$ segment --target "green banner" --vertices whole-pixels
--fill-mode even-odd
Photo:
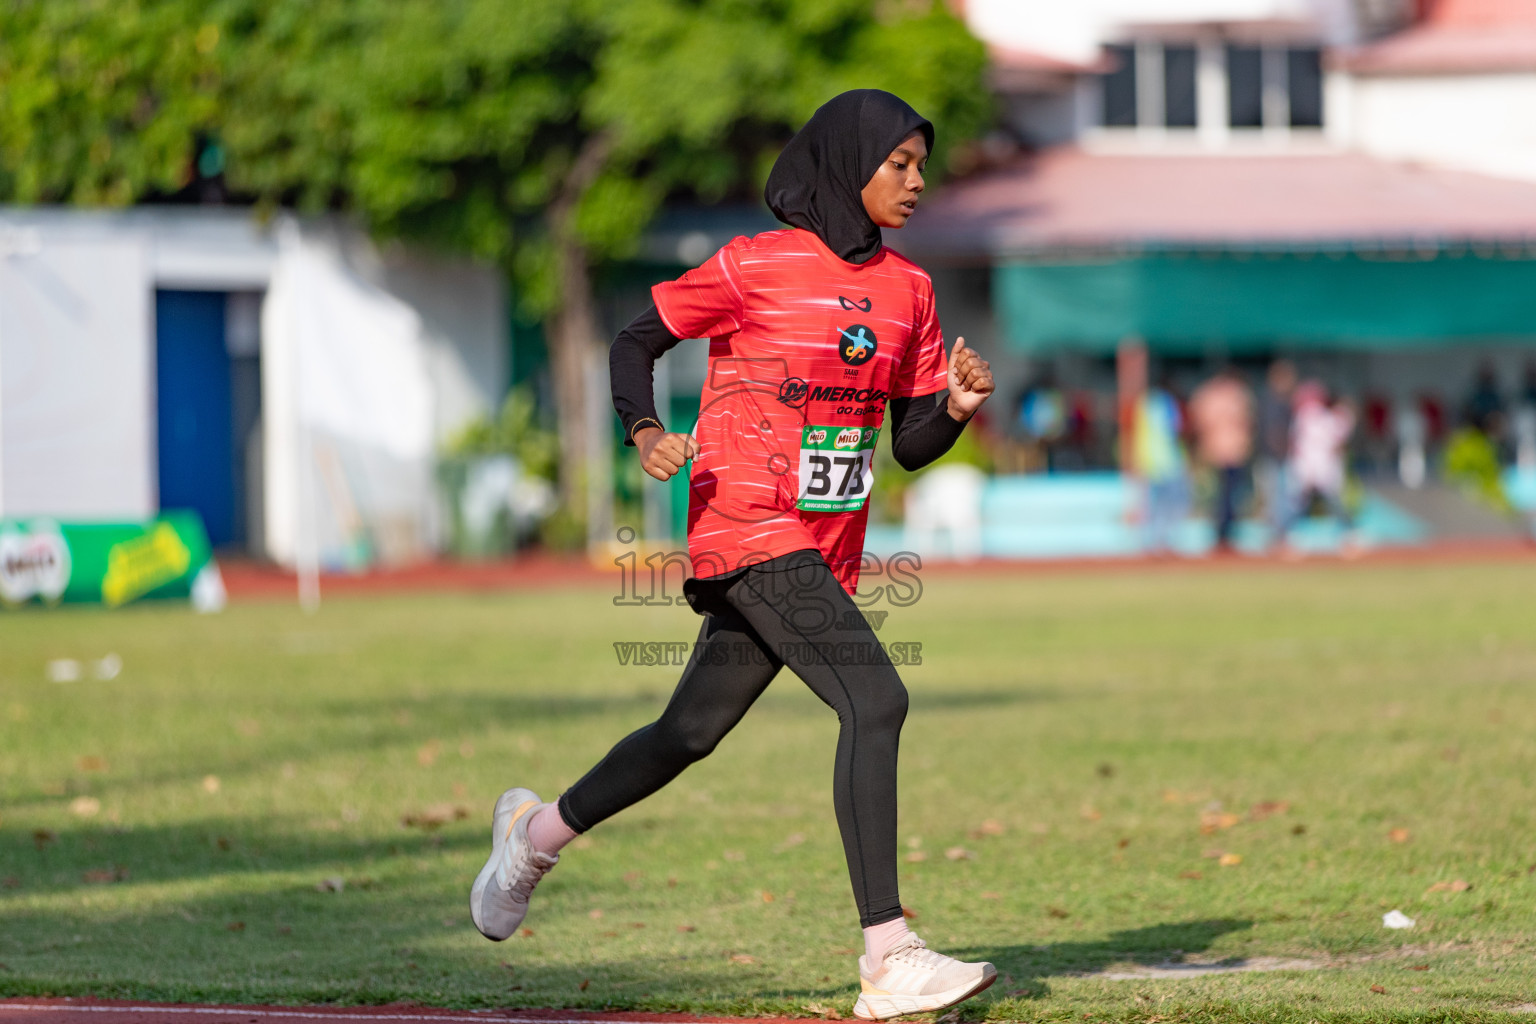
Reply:
[[[190,598],[201,607],[222,607],[223,588],[203,524],[195,512],[176,510],[142,523],[63,523],[48,518],[0,519],[0,605],[15,606],[30,603],[102,603],[114,608],[142,598]]]

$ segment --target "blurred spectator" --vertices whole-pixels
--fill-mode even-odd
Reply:
[[[1403,403],[1394,420],[1394,427],[1398,449],[1398,472],[1400,481],[1406,488],[1417,489],[1423,486],[1427,473],[1427,460],[1426,447],[1429,431],[1428,422],[1421,403]]]
[[[1444,438],[1447,432],[1447,426],[1445,408],[1439,396],[1427,391],[1420,394],[1418,400],[1419,409],[1424,421],[1426,441],[1429,446],[1438,445]]]
[[[1379,474],[1390,466],[1395,446],[1395,435],[1391,400],[1381,393],[1370,393],[1363,398],[1361,414],[1361,426],[1364,437],[1362,467],[1373,475]]]
[[[1228,366],[1199,388],[1191,398],[1189,412],[1200,461],[1212,469],[1215,475],[1215,492],[1213,514],[1216,533],[1216,551],[1230,551],[1242,473],[1252,453],[1253,443],[1253,400],[1251,392],[1236,369]]]
[[[1354,409],[1346,399],[1329,400],[1326,390],[1320,383],[1309,381],[1297,387],[1294,413],[1291,464],[1294,492],[1291,510],[1281,531],[1282,540],[1297,520],[1306,514],[1314,497],[1321,500],[1349,533],[1346,550],[1353,549],[1353,521],[1344,498],[1345,478],[1345,449],[1355,423]]]
[[[1180,439],[1183,425],[1178,403],[1163,382],[1160,386],[1148,387],[1136,402],[1133,429],[1131,467],[1143,488],[1143,547],[1150,553],[1164,553],[1172,550],[1173,534],[1187,513],[1189,501],[1186,457]]]
[[[1266,375],[1266,385],[1258,400],[1259,452],[1255,475],[1264,506],[1266,518],[1274,535],[1278,536],[1289,513],[1291,501],[1287,465],[1290,453],[1293,396],[1297,379],[1295,367],[1289,360],[1280,359],[1271,364]]]
[[[1516,454],[1515,462],[1523,474],[1536,474],[1536,361],[1530,361],[1526,363],[1518,404],[1513,418]]]
[[[1035,383],[1020,395],[1016,419],[1018,428],[1025,437],[1041,446],[1045,453],[1047,471],[1059,469],[1057,448],[1067,429],[1068,410],[1065,396],[1055,383],[1054,374],[1047,369]]]
[[[1461,412],[1462,422],[1475,428],[1496,441],[1500,430],[1504,408],[1504,402],[1499,390],[1496,374],[1493,365],[1486,361],[1480,365],[1472,389],[1464,403]]]

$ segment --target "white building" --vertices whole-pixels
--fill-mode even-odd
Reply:
[[[287,565],[303,555],[332,567],[407,561],[439,548],[443,531],[432,473],[442,441],[469,418],[494,410],[506,390],[508,320],[503,279],[497,270],[401,247],[378,247],[338,221],[257,223],[248,210],[179,207],[102,211],[15,209],[0,210],[0,517],[136,521],[167,507],[199,510],[216,546],[266,554]]]
[[[1115,351],[1126,339],[1139,339],[1192,382],[1213,360],[1232,359],[1255,367],[1280,354],[1384,409],[1422,402],[1451,417],[1482,363],[1491,363],[1510,390],[1536,351],[1536,0],[965,0],[963,16],[989,47],[1011,139],[993,139],[969,155],[974,171],[938,191],[908,228],[889,237],[935,273],[945,327],[988,344],[1009,397],[1047,370],[1101,396],[1112,411]]]

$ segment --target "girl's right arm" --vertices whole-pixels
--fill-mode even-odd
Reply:
[[[654,363],[681,340],[667,329],[654,304],[618,334],[610,349],[610,381],[614,406],[624,427],[626,445],[637,447],[645,471],[658,480],[667,480],[698,452],[698,444],[690,435],[667,433],[657,415],[654,396]]]

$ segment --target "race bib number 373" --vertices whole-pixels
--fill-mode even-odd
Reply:
[[[798,508],[808,511],[856,511],[863,507],[869,495],[873,477],[872,462],[879,429],[871,427],[804,426],[800,454]]]

